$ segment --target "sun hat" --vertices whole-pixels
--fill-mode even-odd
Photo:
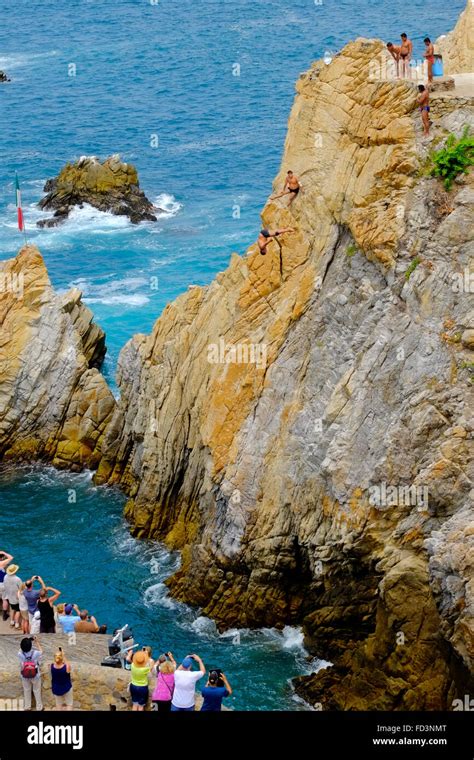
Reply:
[[[19,569],[19,566],[15,564],[12,564],[8,566],[6,571],[8,575],[12,575],[16,574]]]
[[[144,651],[139,651],[134,654],[133,660],[134,664],[138,666],[143,666],[146,662],[148,658],[147,657],[147,653]]]

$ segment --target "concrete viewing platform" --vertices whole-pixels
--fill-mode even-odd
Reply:
[[[74,700],[74,710],[85,711],[95,710],[100,711],[126,711],[131,709],[131,702],[128,690],[130,679],[130,671],[101,666],[100,662],[108,653],[109,634],[77,634],[73,644],[65,634],[39,634],[38,639],[43,651],[43,659],[41,668],[42,678],[42,697],[45,710],[54,710],[54,698],[51,691],[50,666],[57,648],[61,646],[71,666]],[[17,654],[20,648],[20,642],[24,634],[0,635],[0,710],[23,710],[23,692],[20,674],[20,666]],[[196,709],[200,708],[203,701],[199,691],[205,684],[207,678],[203,677],[197,684]],[[150,681],[150,696],[155,684],[155,676]]]
[[[444,97],[474,98],[474,73],[467,73],[465,74],[455,74],[444,77],[435,77],[430,89],[430,94],[431,98]]]
[[[54,710],[54,698],[51,691],[50,666],[55,652],[61,646],[72,667],[72,675],[74,695],[74,710],[130,710],[128,687],[130,679],[130,672],[123,669],[100,667],[101,659],[108,654],[108,636],[97,634],[77,634],[75,643],[71,645],[66,634],[40,634],[38,638],[43,649],[42,676],[42,696],[45,710]],[[0,710],[23,710],[23,692],[20,674],[20,667],[17,655],[23,634],[0,635]]]

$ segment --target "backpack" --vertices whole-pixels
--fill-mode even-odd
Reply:
[[[22,664],[21,671],[21,675],[23,678],[30,679],[36,677],[37,673],[37,665],[33,660],[30,654],[29,658],[24,660]],[[27,656],[25,653],[25,659]]]

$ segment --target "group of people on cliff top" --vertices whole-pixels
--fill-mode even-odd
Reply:
[[[427,36],[424,40],[425,50],[423,56],[427,63],[427,69],[428,81],[427,85],[418,85],[417,103],[420,110],[424,135],[429,135],[430,123],[429,85],[433,80],[433,65],[435,60],[434,45]],[[395,45],[391,42],[387,42],[387,49],[396,63],[397,77],[410,78],[411,74],[410,64],[413,56],[413,44],[406,34],[402,32],[400,45]],[[276,195],[270,196],[270,200],[275,200],[288,195],[288,207],[290,207],[300,192],[304,189],[299,179],[292,170],[288,170],[282,192]],[[266,228],[261,229],[257,240],[257,244],[261,255],[266,255],[269,242],[286,233],[296,232],[294,227],[284,227],[273,230]]]
[[[95,618],[74,604],[55,604],[62,592],[45,584],[41,576],[35,575],[23,582],[18,575],[19,567],[13,562],[14,556],[3,550],[0,554],[0,594],[4,622],[10,619],[10,625],[13,631],[21,630],[25,635],[20,644],[18,655],[24,698],[24,710],[31,711],[33,695],[38,712],[43,710],[41,668],[43,653],[38,634],[61,633],[106,633],[106,626],[99,626]],[[204,664],[199,655],[189,654],[178,666],[171,651],[161,655],[154,662],[151,647],[144,646],[140,651],[129,653],[127,660],[131,671],[129,690],[133,711],[143,711],[150,701],[149,680],[154,677],[155,681],[151,697],[153,708],[159,712],[195,710],[195,691],[197,682],[207,674]],[[50,665],[51,689],[54,697],[56,710],[73,710],[73,697],[72,668],[62,648],[58,647]],[[232,694],[232,689],[224,673],[219,669],[214,669],[209,672],[205,686],[201,690],[202,702],[201,711],[221,711],[223,699]],[[196,663],[198,670],[192,670]]]
[[[387,48],[396,63],[397,76],[407,78],[411,78],[411,70],[410,66],[413,55],[413,44],[405,32],[400,35],[400,45],[395,45],[391,42],[387,42]],[[435,61],[435,57],[434,46],[429,36],[424,39],[425,50],[423,56],[427,64],[427,69],[428,83],[433,82],[433,65]]]
[[[429,98],[429,91],[430,85],[433,81],[433,67],[435,60],[435,56],[434,45],[429,37],[424,37],[425,50],[423,56],[427,64],[427,75],[428,81],[427,85],[418,85],[419,94],[417,100],[420,110],[424,135],[429,135],[430,123],[429,115],[430,111]],[[401,33],[401,45],[395,45],[391,42],[387,42],[387,48],[390,54],[396,63],[397,77],[411,78],[411,70],[410,65],[413,54],[413,43],[408,37],[406,33]]]
[[[15,630],[21,630],[23,634],[52,633],[58,632],[71,633],[105,633],[108,628],[104,625],[99,625],[94,616],[89,614],[88,610],[79,608],[75,603],[56,603],[62,592],[45,584],[40,575],[34,575],[24,582],[18,575],[19,566],[13,562],[13,556],[5,551],[0,553],[0,596],[2,603],[2,613],[3,621],[10,619],[10,626]]]
[[[161,654],[155,662],[150,647],[144,647],[134,653],[130,652],[128,658],[131,668],[130,694],[133,711],[144,711],[149,702],[150,697],[149,680],[153,676],[157,678],[150,698],[154,709],[159,712],[181,712],[196,711],[196,684],[206,676],[206,669],[201,657],[196,654],[188,654],[178,666],[172,652]],[[233,693],[226,675],[218,668],[209,670],[205,686],[201,689],[202,703],[200,711],[216,712],[222,710],[222,701]],[[197,670],[193,669],[196,664]]]
[[[197,654],[188,654],[178,667],[172,652],[160,655],[155,662],[152,658],[151,648],[146,646],[134,653],[130,652],[127,659],[130,664],[131,676],[129,691],[133,711],[144,711],[151,701],[152,710],[163,713],[196,711],[196,683],[206,675],[206,669],[202,660]],[[43,711],[41,666],[43,658],[43,651],[38,636],[28,636],[21,640],[18,656],[20,664],[20,674],[23,690],[25,711],[32,711],[32,697],[34,696],[36,711]],[[73,711],[74,701],[72,667],[62,648],[58,648],[49,667],[52,692],[56,711]],[[201,690],[202,702],[200,710],[211,712],[221,711],[223,699],[232,694],[232,689],[226,676],[220,669],[214,669],[209,672],[206,684]],[[155,677],[155,683],[150,696],[150,677]],[[198,670],[192,670],[195,663]]]

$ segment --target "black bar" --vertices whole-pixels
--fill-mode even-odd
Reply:
[[[262,758],[280,758],[286,754],[283,748],[289,746],[292,758],[304,757],[333,759],[342,757],[405,758],[448,758],[452,760],[471,760],[474,756],[474,716],[471,711],[449,712],[374,713],[346,712],[265,712],[173,713],[165,715],[152,712],[56,712],[26,713],[0,712],[0,760],[16,760],[25,756],[36,757],[66,756],[92,758],[131,757],[138,760],[138,755],[162,755],[163,751],[182,754],[188,748],[193,754],[203,752],[213,757],[240,753],[242,760],[253,758],[257,747],[265,753]],[[76,727],[76,733],[66,737],[78,746],[74,751],[73,744],[30,743],[35,740],[46,742],[49,738],[62,739],[52,733],[57,726]]]

